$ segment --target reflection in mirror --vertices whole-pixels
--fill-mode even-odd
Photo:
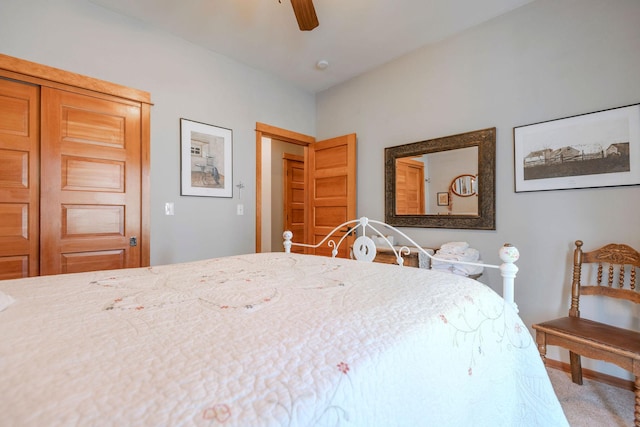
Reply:
[[[451,186],[451,191],[456,195],[462,197],[469,197],[474,195],[478,192],[476,188],[477,182],[476,175],[464,174],[458,176],[452,181]]]
[[[495,127],[473,132],[386,148],[385,153],[385,222],[395,226],[405,226],[447,228],[495,229]]]
[[[440,215],[447,214],[470,215],[477,215],[478,211],[477,198],[461,201],[456,198],[450,197],[447,205],[438,204],[437,193],[447,192],[451,189],[453,193],[459,195],[451,187],[454,179],[472,173],[474,178],[477,173],[478,165],[478,147],[470,147],[422,154],[418,156],[396,158],[396,180],[395,191],[397,215]]]
[[[396,213],[400,215],[413,214],[425,214],[425,201],[430,198],[424,193],[429,191],[429,187],[428,182],[425,178],[425,170],[427,167],[422,156],[413,158],[396,158]]]

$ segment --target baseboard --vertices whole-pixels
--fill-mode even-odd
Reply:
[[[583,368],[583,378],[589,379],[613,386],[623,389],[634,391],[634,381],[626,380],[614,376]],[[570,374],[571,371],[570,364],[547,358],[545,361],[545,365],[549,368],[560,370]]]

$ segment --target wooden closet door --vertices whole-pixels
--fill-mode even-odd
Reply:
[[[37,276],[39,271],[39,236],[38,232],[39,192],[39,86],[8,80],[0,78],[0,280],[33,276]]]
[[[132,102],[108,98],[104,99],[43,87],[41,96],[42,110],[41,183],[41,275],[134,267],[140,266],[140,246],[132,240],[140,238],[141,222],[141,107]]]

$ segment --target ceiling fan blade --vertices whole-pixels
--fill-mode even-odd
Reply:
[[[312,0],[291,0],[293,8],[300,30],[304,31],[308,31],[312,30],[317,27],[319,23]]]

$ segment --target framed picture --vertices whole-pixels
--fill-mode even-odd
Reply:
[[[633,105],[518,127],[514,127],[515,181],[515,191],[519,192],[631,185],[640,184],[640,104]]]
[[[185,119],[180,119],[181,145],[181,195],[217,197],[233,197],[232,175],[232,130]]]
[[[437,195],[437,205],[440,206],[448,206],[449,204],[449,193],[447,192],[438,192]]]

